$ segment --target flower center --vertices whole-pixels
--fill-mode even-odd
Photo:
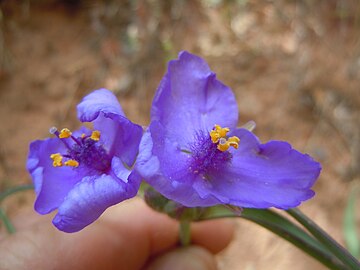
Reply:
[[[190,170],[195,174],[201,174],[205,179],[209,173],[218,171],[226,166],[230,162],[232,158],[232,154],[227,150],[231,147],[237,149],[240,141],[238,137],[234,136],[229,138],[226,136],[229,131],[229,128],[222,128],[216,124],[214,129],[210,131],[210,134],[206,134],[205,132],[201,132],[197,133],[195,141],[190,147],[190,152],[192,155]]]
[[[89,168],[94,169],[98,171],[104,172],[108,171],[111,165],[111,159],[104,148],[99,142],[101,136],[100,132],[96,130],[92,132],[90,136],[83,134],[79,137],[75,137],[69,129],[65,128],[59,132],[56,128],[50,129],[50,133],[54,134],[66,145],[67,149],[67,153],[63,154],[57,153],[50,155],[50,157],[53,161],[53,166],[55,167],[68,166],[76,168],[83,165]]]

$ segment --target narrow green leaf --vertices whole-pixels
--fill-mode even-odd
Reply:
[[[5,226],[5,227],[9,234],[12,234],[16,232],[15,228],[12,224],[10,220],[6,214],[3,210],[4,209],[0,208],[0,220],[2,220],[2,221]]]
[[[245,209],[241,212],[235,212],[231,209],[224,206],[214,206],[206,209],[199,218],[199,220],[204,220],[225,217],[241,217],[257,224],[265,228],[293,244],[323,264],[330,269],[337,270],[346,270],[350,269],[345,266],[334,256],[320,243],[301,228],[293,223],[289,220],[276,212],[266,209]]]
[[[360,270],[360,262],[355,258],[344,248],[338,243],[329,235],[321,228],[305,215],[297,208],[293,208],[286,211],[289,214],[294,218],[301,224],[320,242],[330,251],[345,265],[352,270]]]
[[[328,251],[317,241],[303,230],[303,229],[296,225],[286,218],[275,212],[267,209],[247,209],[242,213],[242,217],[251,220],[255,220],[272,224],[282,228],[298,238],[302,239],[312,245],[325,252]]]
[[[4,191],[5,192],[0,193],[0,202],[6,198],[7,197],[18,192],[34,189],[33,185],[32,184],[28,184],[26,185],[22,185],[9,188]]]
[[[216,206],[207,208],[205,212],[200,216],[199,220],[203,220],[219,218],[226,217],[241,217],[249,220],[263,223],[272,224],[275,226],[282,227],[286,230],[290,232],[294,235],[300,238],[303,238],[310,243],[325,252],[328,250],[325,248],[311,236],[298,226],[294,224],[289,220],[273,211],[266,209],[252,209],[248,208],[238,213],[234,213],[232,209],[220,205]]]
[[[265,209],[245,209],[241,216],[244,218],[250,220],[267,229],[288,241],[329,268],[335,270],[344,270],[348,268],[341,263],[337,258],[330,253],[318,242],[299,227],[291,222],[291,221],[273,211]]]
[[[357,258],[360,258],[360,241],[359,237],[357,233],[356,224],[356,210],[355,212],[356,204],[356,199],[359,194],[360,189],[360,185],[351,191],[347,204],[344,215],[344,220],[343,231],[346,244],[347,247],[352,255]]]

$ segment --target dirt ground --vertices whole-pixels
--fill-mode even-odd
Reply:
[[[289,141],[296,148],[311,155],[322,163],[323,171],[314,188],[317,194],[312,200],[302,204],[301,209],[343,244],[342,223],[344,210],[350,190],[360,183],[360,3],[355,0],[288,1],[214,0],[192,1],[160,1],[148,0],[126,1],[39,1],[22,0],[18,1],[0,1],[0,189],[32,181],[24,168],[30,140],[48,137],[48,130],[51,126],[75,128],[80,124],[76,121],[75,106],[85,94],[102,87],[113,90],[117,95],[128,117],[133,121],[143,125],[148,125],[152,95],[165,71],[167,61],[175,57],[180,50],[188,50],[205,58],[221,80],[235,91],[240,111],[240,125],[252,119],[257,123],[256,134],[264,141],[272,139]],[[238,220],[235,241],[219,257],[220,269],[249,270],[284,269],[326,269],[292,246],[268,232],[243,220]],[[6,201],[3,206],[11,216],[21,205],[34,203],[31,191]]]

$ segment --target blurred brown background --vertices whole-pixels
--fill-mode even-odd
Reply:
[[[116,93],[128,117],[135,122],[147,126],[152,96],[165,70],[167,61],[176,57],[179,50],[186,50],[204,57],[221,80],[235,91],[240,111],[240,125],[249,120],[257,121],[256,133],[263,141],[277,139],[289,141],[299,150],[310,154],[323,164],[323,172],[315,186],[316,196],[300,208],[343,244],[342,222],[344,210],[350,190],[359,185],[360,157],[360,2],[356,0],[258,1],[245,0],[161,1],[150,0],[124,1],[82,1],[70,0],[36,1],[24,0],[19,1],[0,1],[0,190],[19,184],[29,183],[30,179],[24,167],[30,140],[48,137],[48,130],[51,126],[75,128],[79,126],[76,117],[75,106],[84,95],[97,88],[106,87]],[[262,229],[243,220],[239,220],[236,238],[230,247],[219,256],[220,269],[264,270],[269,269],[325,269],[321,265],[281,239]],[[15,214],[20,205],[33,203],[32,191],[7,200],[2,206],[10,215]]]

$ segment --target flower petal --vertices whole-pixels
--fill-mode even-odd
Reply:
[[[138,152],[138,146],[140,142],[142,134],[142,127],[133,123],[126,118],[116,97],[111,91],[105,89],[101,89],[93,92],[84,98],[82,102],[77,106],[79,119],[84,122],[93,122],[94,128],[101,132],[100,140],[109,151],[109,155],[113,156],[114,155],[120,157],[128,166],[132,166]]]
[[[193,177],[190,173],[189,164],[191,157],[189,154],[185,153],[179,144],[170,140],[169,138],[165,136],[165,130],[161,123],[157,121],[153,121],[149,129],[150,134],[151,132],[151,137],[153,144],[152,152],[159,160],[162,172],[164,176],[176,181],[182,182],[186,182],[191,183]]]
[[[98,118],[94,122],[94,128],[101,131],[101,141],[109,151],[109,155],[118,157],[130,167],[134,164],[136,157],[138,153],[139,145],[143,132],[142,127],[138,125],[133,123],[125,117],[119,115],[108,113],[110,114],[105,114],[101,113]]]
[[[128,183],[128,178],[131,172],[130,170],[126,168],[120,158],[114,156],[111,163],[112,171],[118,179],[124,182],[124,183]]]
[[[166,128],[169,138],[184,145],[192,140],[194,133],[199,130],[209,131],[217,124],[226,127],[235,128],[238,118],[237,104],[234,96],[230,88],[224,85],[216,79],[216,75],[212,72],[205,61],[199,57],[186,52],[180,52],[178,60],[170,61],[167,73],[162,80],[153,101],[151,113],[151,121],[158,120]]]
[[[209,193],[216,197],[222,202],[244,207],[264,208],[271,207],[276,207],[282,209],[286,209],[297,206],[302,202],[312,197],[315,193],[310,189],[320,174],[321,166],[309,156],[292,149],[288,143],[279,141],[271,141],[265,144],[260,144],[257,138],[250,132],[244,129],[238,129],[232,135],[238,136],[240,140],[239,150],[232,150],[233,156],[232,163],[220,173],[212,175],[211,183],[211,187],[206,187]]]
[[[102,112],[105,114],[110,113],[125,116],[125,115],[116,97],[110,90],[104,89],[100,89],[94,91],[88,95],[84,97],[82,101],[78,104],[77,109],[78,118],[82,122],[91,122],[97,118],[100,112]]]
[[[57,208],[62,203],[63,199],[71,189],[82,177],[76,171],[69,167],[53,167],[50,155],[54,153],[65,153],[66,149],[63,143],[58,139],[47,139],[45,140],[38,140],[31,143],[27,164],[27,169],[31,174],[37,196],[35,203],[35,210],[41,214],[46,214]]]
[[[194,177],[190,172],[188,168],[187,156],[185,153],[181,153],[176,146],[168,141],[163,144],[158,144],[163,138],[161,131],[161,124],[153,122],[153,132],[151,134],[149,129],[144,135],[140,144],[140,150],[135,167],[135,173],[137,173],[159,192],[166,197],[177,202],[189,207],[201,205],[206,206],[217,204],[218,200],[211,196],[205,199],[199,196],[199,194],[193,188]]]
[[[98,177],[86,177],[73,188],[60,206],[56,215],[53,220],[53,224],[60,230],[69,233],[79,231],[97,219],[107,208],[124,200],[136,196],[140,183],[135,177],[127,184],[109,175],[104,174]]]

